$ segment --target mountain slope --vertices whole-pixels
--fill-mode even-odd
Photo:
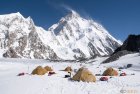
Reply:
[[[55,32],[57,40],[59,41],[60,45],[68,49],[73,50],[71,51],[75,54],[75,58],[90,58],[96,56],[100,56],[107,55],[111,53],[113,53],[114,50],[121,45],[116,39],[109,34],[105,28],[96,22],[95,21],[82,18],[79,14],[74,11],[71,11],[69,14],[62,18],[61,19],[58,23],[50,27],[48,31],[50,31]]]
[[[122,45],[123,46],[118,47],[111,56],[104,61],[103,62],[103,63],[107,63],[112,62],[116,60],[122,56],[129,54],[136,53],[136,52],[140,52],[140,35],[129,35],[127,39],[126,39]]]
[[[47,31],[40,27],[35,26],[33,21],[30,17],[26,18],[25,18],[19,13],[15,13],[4,15],[0,15],[0,46],[1,56],[15,58],[34,58],[38,59],[65,60],[86,59],[98,56],[108,55],[112,53],[115,49],[121,45],[118,41],[109,34],[106,29],[96,22],[95,21],[82,18],[79,14],[72,10],[69,14],[62,18],[61,19],[57,24],[55,24],[48,29],[48,31]]]
[[[55,57],[57,60],[57,56],[56,55],[51,48],[43,43],[40,38],[39,33],[44,32],[46,31],[44,29],[44,31],[37,28],[34,24],[31,18],[29,16],[27,19],[23,17],[20,13],[13,13],[11,14],[5,15],[1,15],[0,18],[0,49],[3,49],[4,54],[3,55],[4,57],[19,58],[28,58],[45,59],[54,59],[51,57]]]
[[[124,41],[123,45],[116,49],[114,53],[113,54],[117,53],[119,51],[128,50],[126,51],[136,52],[140,52],[140,35],[129,35],[127,39]]]

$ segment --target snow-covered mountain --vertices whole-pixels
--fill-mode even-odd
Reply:
[[[108,31],[102,26],[96,22],[90,19],[90,20],[83,18],[77,13],[75,11],[71,11],[69,14],[62,18],[61,19],[58,23],[51,26],[47,31],[40,27],[35,26],[34,22],[33,21],[30,17],[26,18],[25,18],[19,13],[15,13],[4,15],[0,15],[0,46],[1,56],[7,57],[18,58],[28,58],[45,59],[60,60],[58,59],[67,60],[84,59],[91,58],[98,55],[99,56],[107,55],[111,53],[118,47],[122,44],[118,41],[108,33]]]
[[[39,59],[43,58],[52,59],[54,56],[57,60],[57,57],[54,51],[48,46],[43,43],[40,37],[40,34],[42,34],[46,32],[44,29],[35,26],[34,23],[30,17],[27,18],[27,19],[23,17],[20,13],[14,13],[6,15],[1,15],[0,18],[0,42],[1,56],[7,57],[18,58],[35,58]]]
[[[66,54],[72,53],[75,58],[82,58],[80,59],[87,57],[85,58],[90,58],[98,55],[99,56],[107,55],[113,52],[114,50],[115,49],[121,45],[122,44],[108,33],[108,32],[103,26],[96,22],[91,19],[86,19],[82,17],[77,13],[75,11],[71,11],[69,14],[62,18],[61,19],[58,23],[50,27],[48,31],[50,31],[54,32],[59,43],[62,47],[66,48],[66,52],[64,56],[64,57],[68,55]]]

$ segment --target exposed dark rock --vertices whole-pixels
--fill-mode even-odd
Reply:
[[[123,45],[117,48],[111,56],[104,61],[102,62],[104,63],[108,63],[116,60],[120,57],[125,55],[130,54],[134,52],[139,52],[140,50],[140,35],[129,35],[127,39],[124,41]]]
[[[20,56],[18,56],[16,52],[15,52],[13,48],[10,47],[8,51],[2,55],[5,57],[16,58],[20,58]]]
[[[127,39],[126,39],[121,47],[117,48],[113,54],[117,53],[119,51],[125,50],[135,52],[139,52],[140,48],[140,35],[129,35]]]
[[[107,63],[112,62],[116,60],[120,57],[127,54],[131,54],[132,52],[124,50],[125,51],[120,51],[112,55],[104,61],[101,63]]]

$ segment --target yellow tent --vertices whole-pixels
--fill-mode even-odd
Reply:
[[[117,76],[118,74],[118,72],[114,69],[111,67],[107,69],[106,69],[103,74],[103,76]]]
[[[48,72],[47,71],[47,70],[40,66],[39,66],[35,68],[32,72],[33,75],[37,74],[38,75],[43,75]]]
[[[96,81],[96,77],[86,68],[80,68],[76,74],[74,75],[72,79],[76,81],[90,82],[95,82]]]
[[[45,66],[44,69],[46,69],[48,71],[53,71],[53,69],[51,67],[47,66]]]

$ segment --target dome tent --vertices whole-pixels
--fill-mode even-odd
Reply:
[[[44,69],[46,69],[48,71],[53,71],[53,69],[51,67],[47,66],[45,66]]]
[[[69,66],[65,68],[64,71],[71,72],[72,70],[73,69]]]
[[[73,76],[72,80],[78,81],[89,82],[95,82],[96,81],[96,77],[86,68],[80,68],[77,73]]]
[[[104,71],[103,76],[117,76],[118,74],[118,72],[114,69],[111,67],[109,68],[108,68]]]
[[[33,75],[37,74],[38,75],[43,75],[48,72],[47,71],[47,70],[40,66],[39,66],[35,68],[32,72]]]

